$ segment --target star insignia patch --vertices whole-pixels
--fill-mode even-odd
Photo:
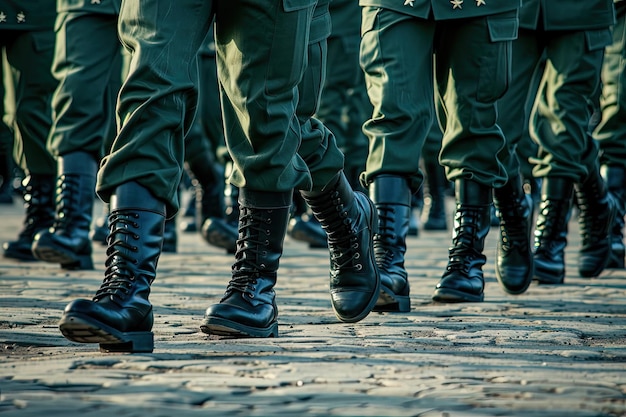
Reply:
[[[452,5],[454,10],[455,9],[462,9],[463,0],[451,0],[450,2]]]
[[[476,0],[476,6],[478,7],[482,5],[486,5],[486,1],[484,0]]]
[[[7,21],[7,16],[4,12],[0,11],[0,23],[3,23]]]
[[[405,0],[404,2],[404,6],[407,6],[414,7],[414,0]]]

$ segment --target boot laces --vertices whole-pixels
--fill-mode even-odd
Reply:
[[[395,211],[392,207],[378,206],[379,228],[379,233],[375,234],[373,238],[375,257],[377,265],[382,268],[389,266],[394,256],[393,252],[390,248],[388,242],[395,240],[396,237],[391,226],[393,223],[393,216]]]
[[[501,241],[501,245],[504,250],[511,250],[515,248],[522,249],[527,248],[527,242],[526,211],[522,205],[524,200],[516,199],[507,199],[499,208],[500,227]]]
[[[42,224],[47,223],[46,227],[50,226],[53,222],[53,209],[47,210],[47,205],[44,203],[45,197],[41,191],[29,184],[27,184],[24,196],[26,209],[26,214],[23,228],[19,235],[22,236],[32,236]]]
[[[566,203],[558,200],[545,200],[541,205],[536,227],[534,232],[535,238],[535,253],[538,254],[548,253],[561,246],[566,239],[565,231],[567,230],[567,225],[568,213],[565,213],[561,205]]]
[[[128,243],[126,236],[134,240],[139,240],[139,235],[130,230],[127,226],[137,229],[139,225],[135,220],[140,216],[135,213],[127,214],[113,213],[110,217],[110,233],[107,239],[108,246],[106,254],[107,254],[105,277],[101,286],[94,297],[94,301],[110,296],[123,300],[128,296],[136,278],[130,265],[136,265],[139,261],[130,254],[138,252],[138,246]]]
[[[605,209],[606,213],[595,213],[591,206],[589,197],[594,196],[599,196],[600,194],[595,184],[589,194],[577,194],[579,212],[578,223],[579,223],[581,239],[583,246],[593,244],[602,241],[606,238],[607,224],[606,224],[608,216],[606,212],[610,210],[608,199]],[[601,204],[599,197],[595,204]]]
[[[449,248],[449,261],[446,269],[448,272],[459,271],[465,273],[469,272],[472,260],[483,256],[481,252],[475,247],[475,242],[479,227],[480,215],[479,211],[466,208],[462,211],[457,211],[455,222],[456,226],[451,248]],[[462,221],[467,218],[469,221]]]
[[[54,221],[53,228],[56,229],[65,229],[68,224],[72,221],[72,211],[75,211],[78,206],[79,208],[78,197],[79,178],[75,175],[64,175],[58,178],[57,183],[56,210],[57,214]]]
[[[328,244],[330,253],[331,269],[337,271],[343,270],[347,268],[352,268],[358,271],[362,270],[363,266],[359,261],[361,255],[359,251],[360,246],[357,232],[354,227],[353,219],[349,218],[346,210],[339,197],[339,193],[335,191],[331,197],[332,204],[329,210],[335,214],[328,216],[331,220],[326,228],[328,235]],[[323,213],[324,216],[329,213]]]
[[[268,252],[262,248],[269,245],[269,239],[262,240],[261,236],[269,234],[269,231],[263,228],[263,224],[267,224],[269,220],[242,206],[240,216],[239,238],[237,242],[237,251],[235,257],[235,262],[232,268],[232,277],[223,296],[222,301],[235,291],[246,295],[250,298],[254,298],[256,289],[257,279],[260,275],[260,271],[265,269],[266,265],[256,262],[258,255],[265,256]]]

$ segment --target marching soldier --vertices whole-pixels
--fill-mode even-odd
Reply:
[[[14,91],[14,108],[4,108],[5,100],[3,95],[0,105],[2,115],[11,114],[13,122],[2,129],[3,148],[7,149],[14,144],[14,157],[17,164],[26,174],[23,184],[23,195],[25,207],[25,218],[17,240],[3,243],[4,257],[29,261],[35,260],[31,250],[31,246],[36,233],[51,226],[53,222],[55,209],[54,198],[54,187],[56,176],[56,161],[45,146],[52,121],[51,97],[58,83],[50,72],[54,53],[55,36],[53,31],[56,14],[56,0],[36,0],[26,1],[0,0],[0,45],[8,62],[8,67],[14,70],[9,73],[3,73],[4,66],[0,66],[0,77],[5,83],[4,93]]]
[[[509,82],[510,54],[511,42],[517,37],[519,0],[490,1],[486,0],[359,0],[363,10],[361,61],[374,111],[363,127],[370,140],[370,151],[362,181],[369,186],[370,195],[378,210],[379,232],[375,238],[376,259],[381,273],[381,303],[392,311],[406,311],[410,309],[408,276],[404,265],[411,196],[422,186],[423,178],[419,165],[422,146],[434,120],[433,90],[437,98],[437,114],[444,133],[439,161],[445,167],[447,179],[455,183],[456,201],[455,222],[448,264],[432,298],[440,302],[483,301],[484,284],[482,268],[485,262],[484,242],[490,227],[492,191],[496,189],[496,204],[502,203],[499,194],[505,197],[512,216],[502,223],[505,230],[511,222],[528,223],[527,202],[517,177],[510,178],[498,154],[505,146],[505,139],[498,125],[496,102],[505,92]],[[520,236],[520,256],[497,258],[504,289],[517,294],[525,291],[531,280],[529,244],[530,235]]]

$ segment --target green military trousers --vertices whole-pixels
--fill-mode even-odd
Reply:
[[[302,140],[301,127],[295,112],[298,102],[298,87],[308,63],[310,26],[317,0],[231,0],[225,1],[179,0],[173,8],[170,2],[141,0],[136,2],[124,2],[120,14],[120,39],[133,52],[129,74],[121,90],[118,105],[121,128],[109,154],[104,159],[98,175],[97,191],[105,202],[117,186],[131,180],[139,182],[168,203],[168,215],[173,215],[178,209],[177,189],[183,170],[185,136],[192,123],[197,105],[197,80],[196,55],[214,17],[218,77],[222,91],[222,103],[226,143],[234,163],[234,170],[230,179],[234,185],[262,191],[277,191],[321,189],[343,166],[343,156],[336,146],[332,135],[310,136],[318,140]]]
[[[626,7],[622,6],[618,11],[616,24],[613,28],[613,43],[606,48],[602,72],[602,93],[600,101],[602,116],[600,123],[594,131],[594,137],[597,141],[601,150],[601,161],[603,165],[613,165],[626,167]]]
[[[328,39],[328,61],[326,67],[326,79],[317,116],[335,135],[338,145],[345,155],[349,155],[345,162],[346,173],[349,180],[356,182],[360,173],[364,170],[368,152],[368,140],[362,131],[362,123],[371,116],[372,108],[367,95],[363,73],[359,64],[359,52],[361,17],[361,8],[356,0],[333,0],[330,5],[330,12],[332,23],[332,32]]]
[[[115,134],[115,102],[122,78],[123,62],[122,50],[117,34],[117,14],[71,11],[59,13],[56,24],[57,44],[52,70],[55,77],[60,81],[52,103],[55,115],[54,122],[49,139],[48,146],[53,155],[57,156],[79,151],[89,153],[99,160]]]
[[[194,156],[203,155],[208,152],[216,157],[219,152],[225,152],[225,147],[219,88],[217,77],[215,50],[213,32],[210,28],[207,38],[203,42],[197,56],[199,73],[198,86],[198,101],[196,117],[185,139],[185,160],[193,159]]]
[[[19,134],[15,136],[14,151],[14,156],[18,166],[28,174],[52,175],[56,176],[57,172],[56,161],[46,148],[47,139],[52,121],[51,99],[57,83],[51,73],[50,69],[54,53],[54,32],[50,30],[1,31],[0,40],[0,47],[5,48],[7,60],[10,68],[16,71],[5,75],[0,67],[0,78],[7,80],[14,89],[14,103],[9,103],[10,107],[5,110],[3,101],[1,108],[12,115]]]
[[[602,62],[608,29],[597,31],[559,31],[542,33],[535,31],[520,30],[518,42],[526,53],[524,59],[540,62],[541,55],[545,53],[545,62],[536,69],[543,76],[530,118],[530,134],[540,145],[533,173],[535,177],[558,177],[571,179],[575,182],[582,182],[597,163],[598,147],[588,133],[592,107],[589,103],[599,87]]]
[[[369,184],[377,175],[388,174],[408,177],[413,191],[419,189],[423,180],[419,167],[421,148],[433,123],[436,94],[439,120],[445,131],[443,136],[440,163],[445,166],[448,179],[469,178],[488,186],[499,187],[507,181],[506,171],[497,156],[506,143],[497,122],[496,100],[505,92],[509,78],[510,42],[516,35],[517,21],[515,12],[475,18],[444,21],[421,19],[390,10],[364,6],[361,49],[361,64],[366,76],[370,99],[374,105],[373,117],[364,124],[364,130],[370,139],[370,151],[363,179]]]

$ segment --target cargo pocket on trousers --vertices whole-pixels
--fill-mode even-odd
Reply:
[[[508,14],[505,16],[500,15],[487,17],[487,22],[491,53],[486,52],[483,57],[483,61],[481,66],[478,93],[477,99],[481,102],[489,103],[501,98],[506,91],[508,87],[511,76],[511,42],[517,38],[519,22],[516,16]]]

